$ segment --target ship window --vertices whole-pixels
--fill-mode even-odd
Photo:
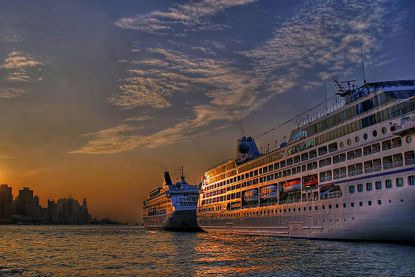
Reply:
[[[359,206],[363,206],[363,203],[361,202],[359,202]]]
[[[372,201],[368,201],[368,205],[371,206],[372,205]]]
[[[310,205],[309,210],[312,210],[312,207]]]
[[[343,203],[343,208],[346,208],[346,203]]]
[[[325,209],[325,205],[322,205],[322,209]]]
[[[354,202],[351,202],[351,207],[354,207]]]
[[[286,161],[281,161],[280,164],[281,169],[282,168],[286,166]]]
[[[254,176],[257,176],[258,174],[258,170],[255,170],[254,172]]]
[[[272,171],[274,168],[273,169],[273,164],[272,164],[268,166],[268,171]]]
[[[354,193],[355,192],[355,188],[354,185],[350,185],[349,188],[349,193]]]
[[[259,174],[262,174],[262,168],[259,169]]]
[[[358,184],[357,187],[357,191],[359,192],[363,192],[363,184]]]
[[[302,172],[304,172],[308,169],[306,169],[306,164],[304,164],[300,167],[302,168]]]
[[[408,184],[413,186],[414,184],[415,186],[415,176],[408,176]]]
[[[392,148],[391,140],[385,140],[387,141],[383,141],[382,144],[382,150],[388,150]]]
[[[357,144],[360,140],[358,136],[355,137],[355,141]]]
[[[380,181],[376,181],[375,184],[375,189],[377,190],[381,190],[382,188],[382,182]]]
[[[308,153],[304,153],[302,154],[301,155],[301,161],[305,161],[309,159],[309,157]]]
[[[332,207],[331,203],[330,205],[329,203],[328,208],[331,209]]]
[[[393,155],[393,167],[398,167],[403,165],[403,159],[402,154],[398,153],[400,154],[397,154]]]
[[[402,187],[404,185],[403,178],[401,177],[397,178],[396,179],[396,186],[398,187]]]
[[[306,207],[304,207],[303,210],[306,211]]]
[[[402,145],[402,141],[400,137],[399,137],[392,139],[391,145],[392,143],[392,148],[400,147]]]
[[[318,150],[318,154],[321,155],[319,156],[327,154],[327,146],[322,146],[324,147],[320,147]]]
[[[310,158],[314,158],[317,157],[317,151],[315,150],[313,150],[309,152],[309,156]]]
[[[406,165],[410,165],[415,164],[415,152],[413,151],[407,151],[409,152],[405,152],[405,163]]]
[[[279,163],[277,162],[275,164],[274,162],[274,167],[275,171],[277,169],[279,169]]]
[[[387,130],[387,128],[385,127],[382,128],[382,133],[385,134],[386,134]]]
[[[293,160],[294,159],[290,158],[288,159],[287,160],[287,166],[289,166],[293,164]]]
[[[337,151],[338,147],[337,142],[331,144],[330,143],[328,147],[329,149],[330,154],[332,152]]]
[[[374,136],[372,137],[377,137],[377,130],[373,130],[372,135]]]
[[[336,204],[336,208],[339,208],[339,204]]]
[[[352,141],[351,143],[351,139],[347,139],[347,144],[350,145],[351,145]]]
[[[372,183],[368,182],[370,183],[366,183],[366,191],[372,191]]]
[[[367,140],[368,138],[368,134],[366,132],[363,136],[364,140]]]
[[[381,200],[376,201],[378,202],[378,205],[381,205],[382,204]]]
[[[318,210],[318,206],[315,206],[315,210]]]
[[[407,136],[406,139],[405,139],[408,144],[412,142],[412,137],[411,136]]]
[[[386,188],[388,189],[392,188],[392,180],[388,179],[387,178],[385,185]]]

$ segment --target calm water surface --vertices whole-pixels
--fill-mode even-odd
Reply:
[[[103,226],[0,226],[0,275],[13,276],[112,276],[116,275],[129,276],[229,276],[253,275],[264,276],[368,276],[415,276],[415,246],[374,243],[340,242],[307,240],[222,234],[198,233],[176,233],[161,231],[149,231],[135,227]]]

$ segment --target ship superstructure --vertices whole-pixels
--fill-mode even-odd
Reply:
[[[163,185],[154,190],[149,193],[149,197],[143,202],[143,220],[145,228],[162,228],[168,230],[191,231],[198,230],[196,218],[196,211],[199,194],[198,186],[190,185],[186,182],[182,168],[179,181],[173,184],[170,175],[168,171],[164,172],[164,181]]]
[[[288,141],[279,148],[264,154],[258,152],[254,139],[244,137],[238,141],[238,159],[227,161],[205,172],[199,200],[198,213],[198,224],[204,231],[223,231],[235,233],[330,239],[407,241],[415,240],[415,84],[415,80],[367,83],[357,88],[353,87],[345,88],[340,84],[339,94],[344,97],[344,106],[306,123],[292,131]]]

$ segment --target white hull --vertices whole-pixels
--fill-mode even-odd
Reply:
[[[256,212],[261,210],[263,214],[231,218],[226,218],[207,221],[198,218],[199,226],[205,231],[209,232],[216,231],[254,235],[282,236],[287,237],[323,239],[382,241],[415,241],[415,186],[406,185],[402,187],[395,187],[391,189],[386,189],[361,193],[347,194],[341,197],[324,200],[262,207],[248,210]],[[353,201],[355,207],[350,207]],[[346,209],[342,206],[346,202]],[[372,205],[367,205],[370,200]],[[380,206],[378,200],[382,200]],[[311,205],[312,210],[308,210]]]

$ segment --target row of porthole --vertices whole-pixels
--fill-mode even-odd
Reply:
[[[412,137],[411,136],[407,136],[406,138],[406,142],[409,143],[413,142],[412,141]],[[376,138],[378,133],[377,130],[373,130],[372,132],[372,136]],[[387,129],[388,128],[384,127],[382,129],[382,134],[386,134],[387,133]],[[350,138],[346,140],[347,145],[351,145],[352,142]],[[356,136],[355,138],[355,142],[358,143],[359,143],[360,139],[359,136]],[[363,139],[366,140],[368,139],[368,135],[366,132],[363,136]],[[344,143],[342,140],[340,143],[340,147],[344,147]]]

